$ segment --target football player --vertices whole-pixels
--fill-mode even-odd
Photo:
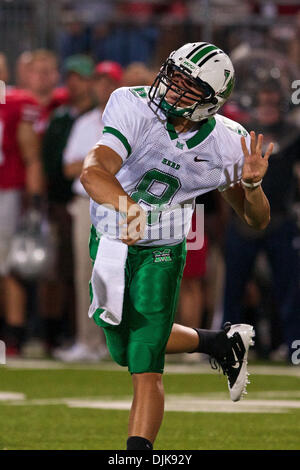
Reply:
[[[262,152],[263,135],[248,134],[244,127],[216,113],[230,96],[234,83],[234,70],[230,59],[219,47],[203,42],[186,44],[169,55],[151,87],[141,86],[118,89],[112,93],[103,115],[104,127],[102,138],[86,157],[81,181],[91,198],[92,227],[90,248],[95,270],[102,240],[117,235],[116,245],[126,244],[128,248],[124,268],[125,282],[121,318],[117,319],[106,309],[104,302],[91,312],[95,322],[104,329],[108,348],[113,359],[122,366],[127,366],[133,380],[134,393],[129,422],[128,450],[151,449],[161,424],[164,410],[164,394],[162,380],[165,353],[202,352],[214,358],[227,376],[231,400],[236,401],[241,398],[247,383],[247,357],[254,333],[251,325],[224,325],[223,330],[211,331],[189,328],[173,324],[176,305],[186,254],[186,240],[196,196],[218,189],[244,222],[259,230],[264,229],[270,221],[270,206],[261,186],[273,145],[269,145],[263,157]],[[171,229],[165,236],[167,216],[172,208],[176,224],[182,226],[175,238]],[[116,264],[119,251],[111,251],[110,258],[103,260],[112,266]],[[101,275],[92,279],[92,299],[101,280]],[[106,295],[118,297],[118,282],[111,278],[115,291]],[[184,206],[185,217],[176,217]],[[127,205],[125,212],[122,202],[125,198]],[[121,222],[113,214],[114,210],[120,216]],[[123,226],[122,232],[118,231],[117,224]]]

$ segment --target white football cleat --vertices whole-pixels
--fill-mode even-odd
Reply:
[[[247,363],[249,347],[254,345],[253,339],[255,335],[253,326],[246,324],[239,324],[231,325],[230,323],[226,323],[223,327],[230,342],[228,351],[224,357],[214,358],[223,370],[224,375],[226,375],[228,380],[228,386],[231,399],[235,402],[240,400],[243,395],[247,394],[246,389],[248,382],[249,384],[248,378],[249,374],[247,370]]]

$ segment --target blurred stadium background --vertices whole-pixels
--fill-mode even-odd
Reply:
[[[263,132],[267,140],[276,143],[264,189],[271,201],[272,223],[264,234],[258,235],[242,227],[216,193],[197,200],[205,207],[206,242],[202,252],[190,252],[178,309],[178,320],[189,326],[219,328],[223,320],[253,323],[258,336],[250,360],[251,383],[248,398],[241,403],[231,404],[227,396],[225,379],[210,371],[206,359],[198,354],[175,356],[167,360],[165,383],[168,398],[166,417],[155,448],[167,449],[299,449],[300,385],[300,262],[300,111],[297,93],[300,77],[300,1],[260,0],[140,0],[0,0],[0,80],[5,82],[8,95],[7,104],[0,104],[0,124],[5,118],[3,108],[18,102],[18,112],[10,122],[10,138],[17,140],[18,133],[12,122],[20,117],[26,106],[37,107],[32,129],[39,143],[37,153],[45,183],[43,193],[25,185],[26,167],[21,170],[22,184],[7,186],[0,157],[0,249],[0,339],[6,343],[6,365],[0,365],[1,449],[120,449],[125,440],[131,384],[129,374],[111,363],[100,334],[90,333],[77,283],[89,276],[88,268],[78,274],[78,260],[82,255],[80,247],[88,245],[75,230],[79,223],[80,197],[72,185],[77,175],[67,172],[65,156],[69,135],[78,117],[104,105],[111,87],[149,84],[170,52],[186,42],[203,41],[215,43],[231,56],[236,70],[236,85],[231,98],[221,112],[251,129]],[[28,271],[13,273],[7,268],[6,254],[12,247],[4,228],[12,210],[21,224],[15,222],[14,249],[18,251],[28,234],[38,240],[40,253]],[[23,202],[4,210],[6,189],[17,190]],[[81,82],[71,84],[70,75],[79,74]],[[90,351],[87,339],[90,334],[94,343]],[[55,263],[45,260],[45,253],[55,259]]]

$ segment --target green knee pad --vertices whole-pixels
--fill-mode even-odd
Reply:
[[[147,372],[158,373],[163,373],[164,365],[164,351],[158,350],[157,349],[155,344],[149,344],[137,342],[132,341],[128,346],[128,368],[131,373],[143,373]]]

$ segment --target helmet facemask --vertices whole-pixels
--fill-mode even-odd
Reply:
[[[215,93],[212,87],[198,77],[194,78],[182,67],[176,66],[173,60],[169,58],[163,65],[160,71],[150,89],[149,94],[150,104],[149,105],[155,113],[159,108],[165,113],[167,117],[173,116],[185,118],[194,121],[199,121],[206,118],[207,111],[202,117],[200,112],[195,113],[196,110],[200,111],[202,107],[204,111],[208,108],[217,108],[218,101],[215,97]],[[176,72],[180,73],[185,83],[186,87],[182,86],[174,81],[173,77]],[[178,97],[174,103],[169,103],[166,96],[170,90],[176,93]],[[178,105],[184,99],[193,100],[192,104],[183,107]],[[200,90],[198,92],[193,90],[189,87]]]

